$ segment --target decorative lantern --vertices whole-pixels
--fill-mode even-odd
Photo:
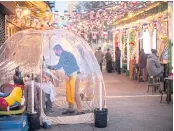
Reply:
[[[55,11],[54,16],[54,21],[53,19],[54,23],[58,23],[59,21],[59,12],[57,11]]]
[[[108,32],[104,31],[103,34],[103,36],[106,40],[108,37]]]
[[[23,17],[22,8],[18,7],[16,10],[16,14],[19,19],[21,19]]]
[[[91,11],[90,14],[90,19],[92,20],[94,17],[94,11]]]
[[[155,28],[156,30],[157,26],[157,21],[153,21],[153,28]]]
[[[133,26],[133,28],[135,31],[139,31],[138,30],[137,26]]]
[[[26,19],[26,27],[30,27],[31,25],[31,20],[30,16],[27,16]]]
[[[122,2],[121,5],[123,9],[126,9],[127,7],[127,3],[126,2]]]
[[[94,31],[93,30],[92,35],[93,40],[96,40],[97,38],[97,36],[98,32]]]
[[[146,29],[148,29],[148,24],[146,23],[142,25],[142,27],[145,33]]]
[[[67,10],[64,11],[64,16],[68,16],[69,15]]]

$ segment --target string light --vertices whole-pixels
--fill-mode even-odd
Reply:
[[[132,17],[138,16],[140,14],[144,13],[144,12],[156,7],[160,5],[160,2],[157,3],[151,6],[147,7],[146,8],[139,11],[133,14],[132,13]],[[123,22],[124,21],[126,21],[130,19],[129,15],[128,17],[126,17],[122,19],[121,19],[114,23],[116,24],[113,25],[116,25]]]
[[[130,18],[134,15],[132,13],[129,13],[129,18]]]
[[[166,15],[167,11],[166,9],[164,12],[161,12],[157,14],[152,16],[148,16],[146,19],[146,21],[150,21],[155,19],[156,21],[157,19],[162,20],[158,18],[161,16]],[[132,25],[137,25],[141,26],[141,23],[144,24],[144,18],[141,20],[139,20],[135,22],[133,22],[129,24],[127,24],[123,26],[119,26],[117,27],[118,29],[122,28],[126,26],[130,28],[134,26]]]

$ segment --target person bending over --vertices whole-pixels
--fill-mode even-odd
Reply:
[[[79,101],[79,99],[75,99],[79,97],[75,96],[76,92],[75,94],[76,87],[78,87],[79,83],[78,76],[80,73],[80,69],[77,63],[76,59],[73,54],[64,50],[60,44],[57,44],[53,49],[57,57],[58,55],[59,59],[59,63],[53,66],[47,65],[47,68],[53,70],[60,70],[62,67],[64,71],[66,76],[66,99],[69,105],[69,109],[68,107],[67,111],[61,113],[64,115],[70,114],[74,114],[75,112],[74,108],[75,102],[76,102],[78,110],[78,113],[76,114],[83,114],[82,110],[79,108],[78,107],[81,107]]]

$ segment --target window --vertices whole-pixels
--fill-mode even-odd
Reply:
[[[153,35],[153,36],[152,40],[153,38],[152,43],[152,49],[157,49],[157,37],[156,39],[157,33],[155,28],[152,35]]]
[[[148,30],[146,29],[147,30],[143,31],[143,47],[144,51],[146,54],[150,54],[151,52],[150,39],[150,35]]]

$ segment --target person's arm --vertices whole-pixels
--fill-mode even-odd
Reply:
[[[62,61],[60,57],[59,63],[56,65],[52,65],[54,66],[47,65],[47,68],[51,70],[59,70],[62,66]]]
[[[159,68],[161,67],[161,65],[158,59],[156,59],[155,62],[156,67]]]

